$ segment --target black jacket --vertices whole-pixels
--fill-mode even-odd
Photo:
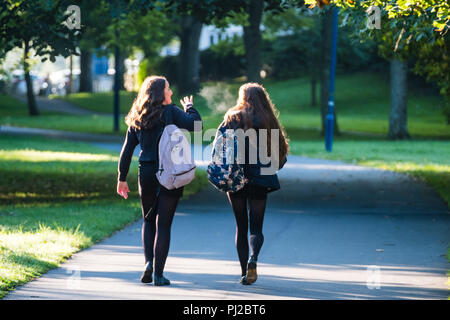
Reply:
[[[174,124],[180,128],[190,131],[194,131],[194,121],[201,121],[201,117],[197,110],[193,107],[189,107],[185,112],[174,104],[164,106],[163,112],[161,113],[160,120],[153,128],[148,130],[146,129],[141,130],[133,127],[128,128],[123,146],[120,155],[118,169],[119,181],[126,181],[126,177],[128,173],[135,147],[140,144],[141,149],[139,157],[139,162],[157,161],[158,157],[158,144],[160,136],[165,126],[170,124]]]
[[[280,185],[278,177],[276,173],[272,174],[261,174],[261,168],[270,167],[270,163],[266,164],[262,164],[259,154],[259,136],[257,118],[254,119],[253,127],[256,131],[257,135],[257,141],[256,148],[250,148],[249,140],[246,136],[245,143],[245,164],[243,165],[245,177],[249,180],[248,184],[263,187],[265,187],[268,192],[276,191],[276,190],[280,189]],[[235,121],[226,125],[225,125],[223,121],[217,130],[223,133],[227,129],[236,129],[240,127]],[[255,164],[250,164],[250,152],[256,152],[256,160],[257,160]],[[278,170],[282,168],[286,162],[286,158],[280,160]]]

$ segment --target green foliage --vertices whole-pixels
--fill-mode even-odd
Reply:
[[[39,57],[44,61],[48,58],[54,63],[56,55],[62,55],[66,57],[75,52],[75,49],[79,34],[76,29],[69,29],[64,23],[68,16],[66,12],[67,7],[73,3],[68,0],[55,1],[51,0],[6,0],[1,2],[0,13],[0,55],[4,55],[9,51],[16,47],[22,47],[26,41]]]
[[[313,7],[317,5],[321,6],[331,4],[335,4],[340,7],[346,8],[366,9],[372,6],[377,6],[383,8],[391,22],[400,21],[410,18],[412,22],[408,27],[410,32],[415,33],[416,40],[420,40],[419,38],[424,36],[422,32],[427,29],[429,31],[438,31],[442,36],[450,27],[450,4],[448,1],[436,0],[417,0],[415,1],[401,0],[331,0],[327,1],[321,0],[305,0],[305,4]]]
[[[135,10],[131,7],[118,18],[114,18],[112,24],[107,26],[106,30],[107,40],[105,44],[112,53],[117,43],[125,55],[130,55],[134,49],[142,50],[146,58],[153,58],[158,57],[160,49],[171,40],[174,36],[177,29],[177,25],[171,22],[164,11],[154,9],[142,12],[142,10]]]
[[[112,20],[108,10],[108,7],[104,5],[104,1],[94,1],[84,0],[80,2],[80,9],[82,13],[82,25],[79,45],[82,49],[91,50],[100,48],[108,41],[105,26],[109,26],[112,22]]]
[[[446,99],[443,109],[443,113],[447,120],[447,124],[450,124],[450,54],[449,56],[450,48],[450,34],[447,33],[444,37],[438,39],[433,43],[423,43],[421,47],[417,50],[416,55],[417,59],[413,70],[416,73],[425,76],[428,81],[434,82],[440,87],[440,92]]]
[[[439,86],[441,93],[445,98],[445,103],[443,107],[443,112],[447,119],[447,123],[450,123],[450,76],[449,49],[450,37],[449,33],[450,21],[450,3],[445,1],[429,0],[413,1],[399,0],[395,1],[377,0],[354,1],[340,0],[329,1],[341,7],[340,14],[343,18],[343,24],[352,24],[361,27],[359,36],[363,38],[372,38],[379,42],[379,53],[387,59],[391,59],[394,55],[398,58],[412,62],[414,66],[412,70],[417,74],[424,76],[427,80],[435,83]],[[366,9],[371,6],[377,6],[381,8],[381,29],[370,29],[367,25],[367,18]],[[316,4],[314,0],[307,0],[306,4]]]
[[[243,1],[227,0],[180,0],[176,1],[170,0],[159,0],[163,7],[168,11],[170,15],[190,15],[194,16],[205,24],[209,24],[220,21],[224,21],[228,18],[235,19],[241,19],[242,18],[235,15],[245,12],[244,8],[248,5],[248,0]]]
[[[265,30],[263,34],[264,38],[263,45],[263,63],[269,71],[269,75],[277,78],[296,77],[300,74],[318,74],[321,51],[321,16],[318,10],[290,8],[277,15],[265,14],[264,21]],[[383,63],[377,54],[376,42],[372,40],[361,41],[358,34],[360,26],[349,23],[339,28],[338,37],[337,66],[338,72],[349,72],[364,69],[370,71],[376,69]]]
[[[140,86],[146,77],[152,75],[161,75],[165,76],[169,83],[173,84],[177,78],[178,56],[165,56],[167,57],[153,56],[155,57],[145,58],[140,64],[137,76],[137,84]]]
[[[243,75],[245,71],[245,51],[243,39],[239,37],[234,37],[229,39],[223,40],[200,53],[200,77],[202,81],[213,80],[220,80],[238,77]]]

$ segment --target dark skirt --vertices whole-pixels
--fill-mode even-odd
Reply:
[[[242,189],[236,192],[230,193],[233,197],[249,198],[254,199],[260,199],[262,200],[267,199],[267,193],[269,192],[267,188],[265,187],[250,184],[246,184]]]

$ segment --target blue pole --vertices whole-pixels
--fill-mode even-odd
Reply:
[[[333,138],[334,126],[334,86],[335,80],[336,58],[337,38],[338,16],[338,11],[337,7],[332,8],[333,12],[333,23],[332,40],[331,53],[330,76],[329,88],[328,107],[328,113],[326,117],[326,123],[325,146],[327,151],[330,152],[332,151]]]

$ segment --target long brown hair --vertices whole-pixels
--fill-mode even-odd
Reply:
[[[151,129],[156,123],[163,109],[163,103],[165,99],[164,92],[167,81],[165,77],[159,76],[149,76],[144,81],[141,86],[138,94],[128,114],[125,118],[126,125],[140,129]]]
[[[271,138],[270,129],[276,129],[280,130],[279,139],[279,153],[280,159],[284,159],[289,151],[288,137],[284,129],[278,120],[279,112],[274,105],[264,87],[256,83],[246,83],[239,88],[239,97],[235,106],[230,108],[224,116],[224,123],[228,124],[232,122],[236,123],[245,130],[256,127],[255,126],[254,120],[256,120],[258,129],[268,129],[267,139],[267,143],[269,155],[271,150]]]

